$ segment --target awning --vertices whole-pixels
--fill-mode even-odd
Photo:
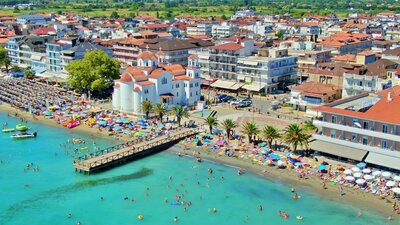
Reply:
[[[33,60],[39,60],[40,61],[42,57],[43,56],[37,55],[32,55],[31,58]]]
[[[47,70],[43,68],[37,68],[32,70],[36,73],[34,74],[41,74],[45,72]]]
[[[400,170],[400,157],[398,157],[382,154],[384,153],[381,154],[373,152],[370,152],[367,157],[365,161],[368,163],[369,163],[385,167],[390,168],[397,169],[395,170]]]
[[[242,88],[247,90],[250,91],[254,91],[259,92],[263,87],[264,86],[250,85],[246,84],[242,86]]]
[[[166,93],[164,94],[160,94],[159,96],[164,99],[172,98],[175,96],[171,93]]]
[[[367,151],[359,149],[356,149],[349,147],[341,145],[318,140],[316,140],[310,143],[311,150],[312,149],[321,152],[327,153],[333,155],[355,160],[361,161],[363,158],[367,153]]]
[[[243,84],[230,81],[216,80],[218,81],[216,81],[210,85],[212,87],[226,89],[232,90],[236,90],[240,88],[240,87],[244,85]]]
[[[250,61],[244,61],[243,63],[246,65],[251,65],[255,66],[258,65],[258,62]]]

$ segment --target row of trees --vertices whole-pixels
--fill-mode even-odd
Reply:
[[[164,115],[172,115],[176,117],[179,127],[181,124],[181,122],[183,118],[187,118],[189,117],[189,113],[187,109],[184,108],[186,107],[180,106],[176,106],[171,110],[167,110],[163,104],[159,103],[155,104],[148,100],[147,101],[143,101],[141,104],[141,110],[145,113],[146,119],[149,119],[150,113],[155,113],[158,118],[162,123]]]
[[[310,131],[316,130],[316,128],[311,121],[306,121],[302,126],[295,124],[291,124],[281,131],[275,127],[271,125],[265,126],[261,131],[254,122],[247,122],[242,125],[241,130],[242,133],[247,136],[250,143],[254,141],[259,134],[268,144],[269,148],[273,148],[273,142],[279,139],[283,142],[292,147],[293,151],[297,151],[298,147],[307,148],[309,147],[309,143],[311,139]],[[213,117],[209,117],[205,119],[205,123],[209,126],[210,133],[212,133],[213,129],[219,126],[223,128],[227,134],[228,140],[230,139],[231,130],[238,127],[237,123],[231,119],[226,119],[221,122],[219,122],[217,118]]]

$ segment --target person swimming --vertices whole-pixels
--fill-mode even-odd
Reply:
[[[258,207],[259,211],[263,211],[263,206],[260,204]]]
[[[68,215],[69,220],[71,217],[72,219],[72,214],[71,213],[69,214]]]
[[[175,216],[174,218],[174,222],[177,222],[178,220],[178,216]]]

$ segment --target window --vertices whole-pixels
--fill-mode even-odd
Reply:
[[[368,82],[368,87],[372,87],[372,82]]]
[[[190,97],[192,97],[192,92],[190,92]]]
[[[366,121],[364,121],[363,124],[363,129],[369,129],[369,123]]]
[[[362,140],[362,144],[364,145],[368,145],[368,137],[363,137]]]
[[[332,116],[331,121],[332,123],[336,124],[337,122],[337,117],[336,116]]]
[[[176,96],[179,97],[179,93],[177,91]]]
[[[336,130],[331,130],[330,133],[330,137],[332,138],[336,138]]]
[[[176,88],[179,88],[179,84],[176,84]]]
[[[162,84],[167,84],[167,78],[164,77],[162,80]]]
[[[382,132],[384,133],[388,133],[388,126],[384,124],[382,126]]]
[[[149,92],[148,88],[147,90],[146,88],[144,91],[145,94],[148,94]]]
[[[381,148],[386,149],[387,149],[387,144],[386,140],[381,140],[380,144],[381,146]]]
[[[352,137],[352,141],[357,141],[357,134],[354,134],[353,132]]]
[[[198,96],[198,91],[196,91],[196,96]]]
[[[190,88],[194,87],[193,86],[193,84],[190,84]]]

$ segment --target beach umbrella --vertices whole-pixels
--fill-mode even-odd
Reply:
[[[359,173],[355,173],[352,175],[356,178],[360,178],[362,175],[362,173],[361,173],[357,172]]]
[[[366,168],[361,171],[365,174],[367,174],[371,173],[371,170],[367,168]]]
[[[353,173],[352,172],[351,170],[345,170],[344,173],[345,175],[349,175]]]
[[[400,194],[400,188],[396,188],[398,187],[395,188],[389,189],[396,194]]]
[[[265,141],[264,143],[263,141],[260,145],[262,146],[260,147],[265,147],[266,145]]]
[[[301,162],[297,162],[293,165],[297,166],[301,166],[303,164]]]
[[[284,164],[284,162],[280,160],[278,162],[277,160],[277,165],[280,166]]]
[[[383,172],[379,171],[376,171],[372,172],[372,175],[375,176],[381,176],[381,173]]]
[[[393,179],[395,181],[400,181],[400,176],[394,176]]]
[[[139,122],[145,122],[146,120],[146,119],[142,117],[142,118],[139,119]]]
[[[113,129],[117,131],[121,129],[121,127],[119,126],[115,126]]]
[[[45,114],[45,116],[52,116],[52,113],[50,111],[46,111]]]
[[[157,124],[157,126],[161,128],[165,127],[165,125],[163,124]]]
[[[355,165],[361,169],[365,168],[366,167],[366,163],[362,162],[358,163],[357,165]]]
[[[281,157],[278,155],[273,153],[269,153],[271,154],[268,154],[268,156],[274,158],[274,159],[278,159]]]
[[[347,176],[346,175],[345,180],[349,181],[353,181],[356,179],[352,176]]]
[[[357,179],[356,182],[357,184],[361,185],[365,183],[367,181],[363,179]]]
[[[108,123],[105,121],[98,121],[97,124],[101,126],[104,126]]]
[[[393,181],[390,181],[386,182],[386,184],[387,187],[392,187],[396,185],[397,184]]]
[[[389,172],[385,172],[387,171],[383,172],[382,173],[382,177],[387,178],[391,177],[392,174]]]
[[[372,176],[367,174],[367,175],[364,176],[364,179],[368,181],[372,180],[375,178]]]
[[[360,169],[357,167],[353,167],[352,170],[354,172],[360,172]]]
[[[319,171],[326,170],[327,166],[325,165],[321,165],[317,167],[319,168],[318,169]]]

